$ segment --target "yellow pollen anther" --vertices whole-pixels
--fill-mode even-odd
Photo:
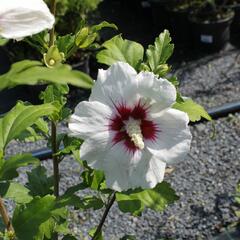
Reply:
[[[142,136],[140,125],[140,121],[130,118],[125,124],[125,128],[127,133],[131,139],[135,146],[142,150],[144,147],[143,134]]]

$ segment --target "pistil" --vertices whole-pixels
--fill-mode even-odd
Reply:
[[[142,134],[140,125],[141,121],[130,118],[129,120],[125,122],[125,128],[127,133],[131,139],[131,140],[135,145],[137,147],[142,150],[144,147],[143,135]]]

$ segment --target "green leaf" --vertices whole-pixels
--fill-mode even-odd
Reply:
[[[56,107],[52,104],[33,105],[25,106],[23,103],[19,102],[15,107],[2,118],[0,120],[0,132],[2,133],[0,136],[0,151],[4,149],[10,141],[18,137],[21,133],[23,131],[34,124],[40,117],[47,116],[57,111]]]
[[[52,175],[51,177],[47,177],[45,167],[41,166],[38,166],[38,167],[34,169],[30,172],[27,172],[28,178],[28,182],[25,186],[29,189],[32,196],[40,196],[42,197],[46,195],[54,193],[53,192],[53,187],[54,181]]]
[[[62,120],[65,114],[66,114],[64,106],[66,104],[67,100],[66,96],[64,95],[68,94],[69,90],[69,89],[68,85],[62,85],[56,84],[54,85],[48,85],[46,89],[40,94],[40,99],[42,99],[44,103],[51,103],[56,102],[56,104],[53,104],[57,107],[58,111],[58,114],[55,114],[51,116],[51,119],[56,120],[54,121],[61,120]]]
[[[0,36],[0,46],[3,46],[7,44],[9,40],[7,39],[1,38]]]
[[[172,83],[175,87],[179,86],[179,82],[176,76],[172,76],[166,79],[168,80],[168,81]]]
[[[14,229],[15,229],[16,235],[19,240],[33,240],[34,238],[37,234],[39,230],[39,226],[43,223],[47,221],[52,215],[51,210],[52,212],[55,208],[55,197],[48,195],[42,198],[36,198],[34,199],[29,203],[24,206],[17,206],[14,212],[12,221]]]
[[[178,102],[173,105],[173,108],[177,109],[184,112],[188,114],[190,121],[195,122],[200,120],[201,118],[201,117],[206,119],[207,120],[211,121],[212,119],[211,117],[204,108],[200,105],[196,103],[191,99],[187,99],[180,103],[178,103]]]
[[[118,193],[116,195],[116,201],[117,199],[119,209],[123,212],[126,213],[130,212],[131,213],[135,216],[140,215],[144,208],[144,207],[141,201],[137,197],[129,195]]]
[[[95,210],[101,209],[104,205],[103,201],[99,198],[95,196],[88,196],[84,197],[81,201],[81,205],[80,206],[79,204],[80,208],[84,209],[88,209],[93,208]]]
[[[155,188],[151,189],[141,190],[143,189],[138,189],[122,193],[118,193],[117,192],[116,197],[120,210],[124,212],[129,212],[133,214],[134,215],[139,215],[145,207],[146,208],[150,208],[156,211],[162,211],[170,204],[177,200],[178,200],[178,196],[176,196],[175,192],[166,181],[158,184]],[[140,204],[138,201],[141,201],[141,206]]]
[[[3,235],[3,234],[5,231],[6,226],[5,225],[3,222],[2,218],[0,218],[0,240],[1,238]]]
[[[143,59],[144,50],[141,44],[138,43],[133,41],[127,40],[123,40],[121,36],[119,35],[105,42],[102,46],[106,48],[98,53],[97,55],[97,59],[99,63],[104,63],[102,64],[110,65],[109,66],[118,61],[126,62],[136,69],[138,69]]]
[[[136,240],[137,238],[135,236],[131,235],[126,235],[119,240]]]
[[[68,224],[66,220],[68,216],[68,212],[67,209],[63,208],[59,208],[61,209],[56,209],[51,212],[52,216],[46,221],[39,226],[39,230],[37,234],[34,238],[34,240],[52,239],[53,233],[56,232],[60,233],[65,235],[70,233],[70,231],[68,228]]]
[[[48,220],[43,223],[39,226],[39,230],[37,234],[34,238],[34,240],[38,240],[51,239],[52,235],[53,234],[56,222],[53,218],[49,218]]]
[[[239,205],[240,203],[240,183],[238,183],[236,189],[235,200]]]
[[[38,61],[23,60],[12,65],[10,71],[5,74],[0,76],[0,91],[6,88],[10,88],[15,86],[24,84],[29,85],[34,85],[40,83],[46,82],[50,83],[67,84],[71,84],[78,87],[87,88],[91,88],[93,83],[91,77],[84,73],[79,71],[74,70],[73,71],[69,65],[63,65],[63,64],[53,68],[48,68],[42,65],[42,63]]]
[[[81,175],[81,176],[83,179],[83,183],[87,186],[94,190],[99,190],[101,188],[101,184],[104,182],[105,178],[104,173],[102,171],[90,169],[86,169]]]
[[[59,36],[56,41],[55,43],[57,46],[60,52],[63,52],[66,57],[75,44],[75,36],[74,36],[70,34],[63,36]]]
[[[78,239],[71,235],[67,235],[65,236],[64,236],[62,240],[76,240]]]
[[[57,155],[61,156],[68,155],[74,152],[74,151],[78,151],[79,152],[80,147],[83,141],[74,137],[69,137],[66,133],[63,138],[63,142],[64,148],[57,153]]]
[[[63,196],[70,196],[79,191],[80,190],[82,190],[86,188],[86,185],[82,183],[75,185],[68,188],[64,194]]]
[[[16,139],[27,142],[32,142],[44,139],[44,137],[48,135],[49,131],[48,123],[44,120],[41,118],[40,118],[31,126],[33,127],[28,127],[27,129],[20,133],[20,134]]]
[[[54,231],[60,234],[67,235],[65,234],[70,234],[71,232],[69,228],[68,227],[68,222],[66,221],[62,222],[64,223],[59,224],[55,227]]]
[[[29,194],[29,190],[22,185],[18,183],[14,182],[0,182],[0,196],[6,199],[10,199],[19,204],[23,204],[28,203],[32,200],[32,198]]]
[[[83,198],[81,198],[75,195],[63,195],[58,201],[58,207],[72,206],[78,209],[80,209],[84,210],[92,208],[95,210],[101,209],[104,205],[103,200],[95,196],[87,196]]]
[[[37,133],[33,127],[28,127],[27,129],[20,133],[20,134],[16,139],[20,141],[29,142],[33,142],[38,141],[43,139],[43,135],[42,137],[41,135]]]
[[[91,28],[91,29],[93,32],[97,32],[101,30],[102,30],[102,29],[107,27],[108,28],[112,28],[116,30],[118,30],[118,28],[115,24],[107,22],[108,21],[105,21],[101,22],[101,23],[97,25],[93,25]]]
[[[161,72],[163,67],[160,66],[166,64],[167,60],[169,59],[172,54],[174,49],[174,45],[169,42],[171,42],[171,38],[169,33],[167,30],[163,30],[165,31],[159,35],[159,37],[155,39],[154,47],[153,45],[149,45],[149,46],[146,52],[147,58],[147,62],[146,60],[147,65],[149,65],[151,71],[155,73],[156,74],[160,75]]]
[[[48,32],[49,31],[45,30],[37,34],[35,34],[29,37],[23,39],[23,41],[27,42],[28,44],[36,49],[42,54],[47,51],[49,47],[48,42],[49,41]]]
[[[39,164],[39,160],[31,155],[32,154],[20,154],[11,157],[3,162],[2,166],[0,168],[0,181],[6,180],[10,180],[14,178],[18,177],[18,173],[16,170],[20,167],[28,166],[30,164]]]
[[[95,240],[104,240],[102,233],[102,231],[100,231],[94,239]],[[92,237],[93,237],[97,229],[96,228],[92,228],[89,232],[89,236]]]

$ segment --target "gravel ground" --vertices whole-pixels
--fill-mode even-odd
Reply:
[[[239,165],[240,151],[239,147],[240,139],[240,114],[238,113],[215,121],[216,133],[215,140],[210,137],[213,130],[211,123],[202,123],[191,127],[193,136],[192,147],[189,156],[180,164],[175,169],[172,175],[167,178],[177,192],[180,197],[179,201],[168,207],[164,213],[157,213],[150,210],[144,211],[142,218],[134,217],[120,213],[115,204],[107,219],[104,231],[107,240],[117,239],[125,234],[132,234],[137,236],[137,239],[146,240],[175,239],[210,239],[220,231],[225,226],[237,220],[234,214],[234,198],[235,188],[239,179],[240,163]],[[207,107],[219,106],[224,103],[239,100],[239,83],[240,75],[238,58],[237,56],[238,52],[229,52],[224,57],[220,56],[212,60],[204,62],[204,59],[188,64],[183,68],[177,71],[181,81],[181,89],[185,96],[190,96],[198,102]],[[97,224],[102,213],[101,211],[92,212],[90,209],[87,213],[82,213],[72,212],[72,217],[74,220],[73,229],[80,237],[79,230],[81,228],[83,235],[86,235],[88,229]],[[60,169],[62,177],[62,191],[68,186],[73,185],[79,182],[79,166],[72,158],[68,158],[60,164]],[[26,144],[14,142],[8,148],[8,154],[27,151],[42,147],[46,143],[42,142]],[[50,172],[52,167],[50,162],[43,162]],[[20,181],[25,182],[25,174],[20,175]]]
[[[180,89],[182,94],[186,96],[191,97],[196,101],[209,108],[220,106],[226,103],[240,100],[239,93],[240,95],[240,51],[235,49],[222,54],[216,55],[216,58],[212,58],[206,57],[197,61],[186,63],[185,62],[185,66],[177,70],[176,73],[180,81]]]

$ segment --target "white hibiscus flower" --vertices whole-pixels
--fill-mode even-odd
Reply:
[[[9,39],[18,39],[38,33],[46,29],[51,29],[54,23],[54,17],[50,12],[47,6],[43,0],[0,0],[0,36]]]
[[[77,105],[75,112],[70,118],[69,127],[73,135],[85,140],[80,149],[80,156],[82,160],[86,160],[89,165],[95,169],[103,170],[106,177],[107,186],[117,191],[122,191],[127,189],[140,187],[145,188],[153,188],[155,185],[163,180],[166,164],[172,164],[184,158],[190,149],[191,135],[188,125],[189,119],[187,115],[183,112],[170,108],[172,104],[176,101],[176,89],[167,79],[157,78],[153,73],[145,72],[138,73],[127,63],[119,62],[114,64],[107,70],[99,70],[97,81],[94,86],[89,101],[84,101]]]

